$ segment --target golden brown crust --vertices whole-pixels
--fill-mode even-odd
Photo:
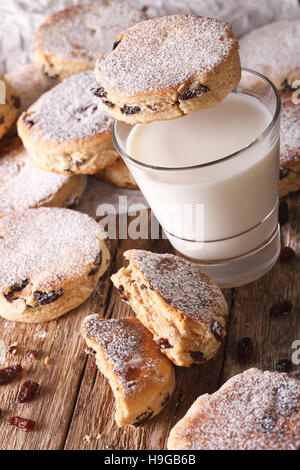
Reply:
[[[119,426],[130,425],[139,426],[160,412],[168,402],[174,388],[175,382],[174,370],[170,362],[157,350],[151,334],[136,318],[116,319],[109,320],[101,319],[97,314],[86,317],[82,325],[81,331],[87,343],[96,353],[97,366],[109,381],[116,400],[116,421]]]
[[[89,217],[78,212],[65,209],[49,208],[40,208],[12,214],[0,220],[0,252],[2,261],[0,267],[0,314],[8,320],[35,323],[49,321],[59,317],[81,304],[90,296],[96,286],[99,279],[106,271],[110,258],[109,252],[102,238],[102,233],[97,223]]]
[[[118,155],[113,145],[112,138],[112,120],[105,111],[101,102],[91,93],[90,89],[93,83],[93,72],[85,72],[69,78],[46,93],[24,113],[20,117],[17,124],[19,134],[26,148],[33,163],[40,168],[49,171],[65,174],[95,174],[112,164],[116,159]],[[78,93],[78,98],[74,99],[75,93]]]
[[[123,255],[131,262],[127,268],[122,268],[112,276],[113,283],[119,290],[122,299],[130,304],[140,321],[152,332],[155,340],[163,353],[177,365],[187,367],[195,363],[202,363],[214,357],[219,349],[222,339],[225,335],[225,325],[227,313],[227,305],[220,290],[198,267],[176,256],[167,254],[161,255],[139,250],[129,250]]]
[[[103,58],[98,60],[96,67],[97,93],[107,108],[107,112],[116,119],[132,124],[179,118],[186,114],[216,106],[237,86],[241,76],[241,70],[238,51],[238,43],[234,40],[231,27],[225,23],[218,20],[187,15],[178,15],[150,20],[137,24],[118,36],[115,49]]]
[[[1,140],[0,148],[0,182],[2,190],[0,194],[0,218],[8,215],[13,212],[19,212],[30,208],[45,207],[65,207],[74,208],[78,203],[86,187],[87,181],[87,177],[83,175],[64,176],[40,170],[30,162],[28,155],[19,138]]]
[[[99,4],[94,2],[69,7],[53,14],[40,26],[35,37],[35,64],[48,77],[60,81],[70,76],[93,68],[97,58],[110,51],[113,46],[115,36],[121,31],[133,24],[148,18],[143,10],[135,7],[127,2],[102,0]]]
[[[286,374],[251,369],[232,378],[223,385],[218,391],[211,395],[206,394],[199,397],[182,420],[178,422],[171,431],[168,442],[168,449],[175,450],[298,450],[300,445],[300,384],[299,380],[291,378]]]
[[[18,114],[18,110],[20,109],[21,105],[21,98],[19,92],[12,87],[5,79],[1,74],[0,77],[1,95],[3,90],[5,93],[5,104],[0,104],[0,140],[4,136],[14,123],[16,119]]]

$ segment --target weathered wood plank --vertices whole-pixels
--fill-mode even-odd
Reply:
[[[290,207],[290,223],[282,228],[282,244],[293,248],[298,255],[295,261],[287,265],[278,262],[271,272],[257,282],[242,288],[236,289],[234,306],[231,317],[231,322],[228,335],[228,347],[226,351],[226,359],[221,379],[221,384],[232,376],[250,367],[258,367],[264,369],[273,370],[277,361],[281,359],[291,359],[293,351],[290,347],[295,340],[300,340],[300,261],[299,257],[300,245],[300,194],[294,194],[287,199]],[[244,337],[251,337],[254,344],[254,355],[249,364],[242,365],[237,362],[236,355],[237,342]],[[271,306],[276,303],[281,302],[286,299],[293,303],[293,311],[288,315],[277,318],[270,317],[269,311]],[[293,366],[293,373],[300,373],[300,367]]]

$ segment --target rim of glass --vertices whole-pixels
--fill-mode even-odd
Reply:
[[[174,172],[178,171],[198,169],[211,166],[234,158],[253,147],[263,140],[272,130],[276,124],[280,115],[281,107],[281,101],[279,93],[272,81],[262,74],[250,69],[242,67],[242,71],[255,75],[267,83],[274,93],[276,100],[276,110],[271,122],[261,135],[245,147],[227,156],[215,161],[197,165],[185,167],[162,167],[150,165],[140,162],[129,156],[126,152],[120,145],[118,141],[116,128],[119,121],[114,120],[112,132],[113,143],[116,149],[123,158],[127,159],[137,166],[143,167],[151,170],[164,172],[169,171]]]

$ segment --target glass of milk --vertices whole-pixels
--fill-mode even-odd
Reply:
[[[150,124],[132,126],[122,122],[115,122],[113,133],[114,143],[136,181],[169,240],[177,252],[197,263],[222,287],[233,287],[250,283],[264,275],[277,261],[280,251],[280,236],[278,222],[279,135],[280,131],[280,97],[274,85],[266,77],[247,69],[243,69],[240,85],[219,106],[174,120],[154,122]]]

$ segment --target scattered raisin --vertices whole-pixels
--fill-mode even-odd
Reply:
[[[28,380],[23,383],[20,390],[18,397],[18,402],[20,403],[31,402],[39,386],[39,384],[31,380]]]
[[[294,250],[292,248],[288,247],[283,247],[285,248],[282,248],[279,259],[280,262],[284,264],[288,264],[288,263],[292,262],[296,255]]]
[[[281,200],[279,206],[279,224],[282,226],[288,223],[289,219],[289,209],[288,204],[286,200]]]
[[[0,115],[0,126],[2,123],[3,125],[5,120],[4,119],[4,115]]]
[[[32,432],[35,426],[35,422],[34,421],[29,419],[23,418],[16,416],[9,418],[7,422],[8,425],[13,426],[25,432]]]
[[[244,364],[248,362],[250,359],[253,353],[253,343],[251,339],[252,338],[246,337],[241,339],[238,343],[237,348],[237,357],[238,361]]]
[[[116,40],[118,41],[115,41],[113,45],[113,49],[111,50],[115,50],[119,44],[120,44],[121,40]]]
[[[259,421],[259,429],[264,433],[270,432],[275,426],[277,421],[277,419],[275,416],[271,415],[264,415]]]
[[[59,289],[58,291],[46,292],[39,291],[35,291],[33,294],[34,299],[36,300],[39,305],[46,305],[51,303],[55,301],[60,298],[63,294],[64,293],[63,289]]]
[[[200,363],[205,361],[205,357],[203,353],[200,351],[189,351],[190,354],[193,361],[197,363]]]
[[[189,87],[184,90],[179,96],[179,100],[184,100],[182,101],[189,100],[196,97],[196,96],[200,96],[204,94],[204,93],[208,93],[210,91],[209,88],[203,85],[201,85],[192,91]]]
[[[25,351],[25,356],[31,359],[37,359],[38,355],[38,351],[31,349],[29,349]]]
[[[143,283],[140,287],[141,290],[147,290],[147,286],[144,284]]]
[[[137,106],[130,106],[126,105],[122,108],[121,109],[122,113],[126,115],[132,115],[137,113],[141,111],[141,108]]]
[[[173,347],[169,342],[168,339],[164,338],[160,338],[156,343],[156,347],[158,350],[162,350],[169,349]]]
[[[288,359],[281,359],[283,360],[279,360],[275,365],[275,370],[280,373],[287,373],[291,371],[292,367],[292,362]]]
[[[101,249],[97,256],[94,262],[94,268],[89,272],[89,276],[96,274],[99,270],[101,266],[102,262],[102,252]]]
[[[22,370],[22,367],[19,365],[15,365],[0,369],[0,385],[4,385],[9,383],[16,377],[21,374]]]
[[[224,331],[224,327],[218,322],[213,322],[210,327],[211,331],[215,338],[218,342],[221,342],[223,337]]]
[[[21,101],[20,97],[13,95],[11,97],[13,105],[16,109],[19,109],[21,105]]]
[[[293,305],[290,301],[286,300],[280,303],[276,304],[274,304],[270,309],[270,315],[274,317],[278,316],[285,315],[291,312]]]

